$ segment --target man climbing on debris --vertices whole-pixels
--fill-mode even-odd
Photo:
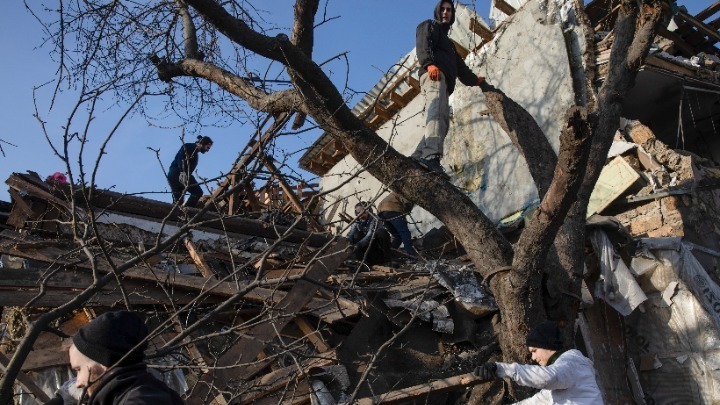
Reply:
[[[183,206],[190,207],[195,207],[203,193],[202,189],[192,174],[196,168],[198,163],[199,153],[206,153],[211,149],[213,142],[211,138],[206,136],[198,136],[196,143],[187,143],[182,146],[176,155],[168,171],[167,178],[171,188],[174,202],[178,202],[182,203],[184,194],[187,190],[190,194],[190,196]]]
[[[176,405],[184,403],[178,394],[148,372],[144,359],[144,351],[147,346],[148,329],[144,322],[136,313],[128,311],[118,311],[103,314],[81,328],[73,338],[73,343],[69,350],[70,365],[76,374],[76,388],[86,389],[89,396],[88,405],[147,404],[158,405]],[[60,405],[65,403],[63,397],[68,397],[59,393],[48,404]]]
[[[369,203],[362,201],[356,204],[354,208],[356,219],[347,237],[352,245],[353,250],[348,259],[362,261],[369,265],[380,264],[388,260],[390,256],[390,238],[388,232],[380,224],[378,218],[372,215],[372,208]]]
[[[411,157],[427,168],[438,173],[445,174],[440,162],[443,152],[443,144],[449,128],[449,95],[453,92],[457,77],[464,84],[468,86],[479,86],[484,82],[485,78],[475,75],[456,51],[453,43],[447,34],[455,20],[455,10],[454,3],[450,0],[442,0],[435,7],[433,20],[427,20],[418,25],[416,32],[416,49],[420,71],[420,83],[422,92],[425,99],[425,115],[426,123],[423,137]]]
[[[494,379],[507,377],[521,385],[539,389],[538,393],[530,398],[517,403],[520,404],[604,404],[596,379],[595,370],[592,362],[579,351],[574,349],[563,349],[560,329],[554,321],[545,321],[529,333],[527,340],[527,344],[533,360],[540,365],[522,365],[515,363],[509,364],[500,362],[494,363],[486,363],[475,370],[473,374],[483,380],[489,381]]]
[[[412,257],[416,257],[417,253],[412,245],[411,236],[406,220],[406,216],[412,209],[414,204],[395,192],[392,192],[380,202],[378,206],[378,217],[383,220],[386,228],[392,237],[391,242],[391,248],[396,249],[402,244],[407,254]]]

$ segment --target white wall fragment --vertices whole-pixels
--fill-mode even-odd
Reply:
[[[635,308],[647,299],[647,297],[638,284],[623,261],[616,253],[609,238],[607,236],[604,231],[598,230],[593,230],[590,234],[590,240],[596,253],[600,260],[601,277],[596,284],[595,289],[595,296],[604,300],[622,315],[626,316],[633,312]]]

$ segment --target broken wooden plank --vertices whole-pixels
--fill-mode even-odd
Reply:
[[[514,14],[517,10],[509,4],[504,0],[494,0],[494,2],[493,6],[505,14],[509,16]]]
[[[39,401],[43,403],[46,403],[50,401],[49,396],[39,387],[35,383],[31,377],[30,377],[22,371],[19,371],[16,380],[22,387],[32,395]],[[4,373],[10,361],[4,354],[0,353],[0,367]]]
[[[195,295],[202,294],[221,297],[232,297],[241,289],[245,288],[248,284],[211,280],[199,277],[184,275],[178,273],[138,266],[127,270],[122,274],[122,278],[151,282],[163,286],[170,291],[180,288],[196,291]],[[14,249],[13,240],[4,240],[0,237],[0,253],[57,265],[71,264],[71,261],[60,259],[67,255],[68,251],[55,248],[36,248]],[[242,298],[247,301],[261,303],[273,302],[277,303],[282,301],[288,293],[257,287],[246,293]],[[308,308],[318,310],[317,314],[322,317],[329,316],[336,318],[338,314],[338,309],[329,305],[328,300],[314,299],[309,302]],[[91,270],[90,266],[85,262],[72,261],[72,266],[80,269]],[[98,262],[97,267],[100,272],[105,273],[113,272],[106,263]],[[338,304],[345,313],[357,313],[358,307],[346,307],[338,300]],[[4,236],[7,231],[3,231],[0,235]]]
[[[720,11],[720,1],[716,1],[716,2],[708,7],[697,14],[696,14],[695,18],[700,21],[703,21],[707,19],[719,11]]]
[[[125,195],[106,190],[96,190],[92,202],[92,208],[103,212],[104,216],[99,216],[99,220],[112,217],[114,221],[121,221],[129,218],[136,221],[146,221],[150,227],[157,228],[166,221],[181,221],[180,210],[174,209],[173,204],[132,196]],[[267,227],[266,223],[253,219],[238,217],[230,217],[213,212],[207,212],[197,220],[203,224],[196,229],[203,231],[224,235],[231,233],[275,239],[287,232],[286,241],[292,243],[302,243],[308,239],[310,246],[321,247],[329,241],[329,236],[322,233],[313,233],[296,229],[290,230],[284,226]],[[5,183],[18,190],[22,190],[41,200],[64,207],[69,211],[71,207],[68,202],[62,200],[37,186],[18,174],[13,174]],[[200,211],[191,207],[190,214],[192,215]]]
[[[291,112],[283,112],[276,116],[268,114],[262,124],[248,143],[244,149],[242,155],[235,163],[229,173],[228,178],[221,182],[211,195],[211,199],[208,202],[208,204],[227,191],[230,183],[230,176],[246,171],[249,164],[252,160],[257,158],[257,154],[268,144],[287,123],[294,113]],[[270,127],[264,134],[260,135],[259,132],[262,128],[272,117],[275,120]],[[243,183],[247,184],[252,179],[246,179]],[[259,140],[254,140],[259,136]]]
[[[678,14],[680,17],[696,27],[700,32],[717,41],[720,41],[720,33],[713,29],[709,26],[701,21],[698,20],[694,17],[682,11],[679,11]]]
[[[202,274],[206,278],[214,278],[215,274],[211,267],[207,263],[204,258],[202,252],[199,251],[198,247],[194,244],[190,238],[185,238],[184,243],[193,261]]]
[[[695,48],[688,44],[681,36],[674,32],[669,31],[667,28],[661,25],[658,29],[658,35],[670,40],[677,48],[681,50],[685,57],[693,57],[696,53]]]
[[[494,33],[486,25],[476,18],[472,17],[470,21],[470,27],[469,25],[470,30],[481,37],[483,41],[481,45],[492,41],[494,37]]]
[[[304,333],[308,340],[314,345],[318,352],[322,353],[330,351],[330,346],[325,342],[321,335],[319,331],[310,324],[304,316],[298,316],[293,320],[303,334]]]
[[[295,365],[275,370],[260,377],[248,384],[251,388],[237,398],[237,404],[241,405],[250,404],[259,399],[269,395],[274,392],[276,392],[284,387],[292,380],[302,376],[307,373],[310,368],[330,365],[336,363],[336,354],[334,351],[321,354],[315,357],[305,360],[300,363],[300,369]]]
[[[12,289],[0,289],[0,306],[28,306],[29,301],[33,301],[32,307],[58,307],[70,301],[78,295],[79,290],[59,290],[47,289],[41,297],[36,299],[39,294],[39,289],[20,291]],[[127,297],[131,305],[166,305],[172,303],[183,305],[190,303],[197,296],[194,294],[186,294],[169,296],[157,294],[151,297],[146,294],[135,291],[129,291]],[[126,298],[119,292],[102,292],[96,294],[85,303],[86,307],[102,306],[111,307],[122,306]],[[225,300],[215,297],[209,297],[200,301],[205,304],[216,304]],[[334,317],[335,311],[327,311],[328,315]]]
[[[356,405],[393,404],[402,403],[416,399],[420,399],[431,393],[437,393],[462,389],[486,382],[469,373],[458,376],[438,380],[390,392],[373,397],[360,399],[355,402]]]
[[[224,387],[233,379],[245,379],[258,371],[257,367],[246,366],[233,370],[233,366],[254,361],[267,344],[292,318],[288,316],[297,312],[309,303],[318,290],[318,285],[300,279],[281,301],[276,304],[272,310],[268,312],[275,322],[262,322],[254,326],[245,332],[246,338],[242,339],[234,345],[218,359],[210,373],[203,375],[194,390],[192,397],[188,399],[188,404],[202,404],[208,396],[216,397],[214,386]],[[343,239],[336,242],[329,250],[327,254],[314,263],[307,272],[305,277],[310,280],[322,281],[349,255],[347,241]]]
[[[70,364],[69,359],[68,350],[72,343],[69,339],[64,342],[64,344],[58,347],[34,350],[29,353],[21,368],[21,370],[26,372],[39,370],[50,367],[65,366]]]

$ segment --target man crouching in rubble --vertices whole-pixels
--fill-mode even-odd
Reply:
[[[473,374],[483,380],[489,381],[494,379],[507,377],[521,385],[539,389],[539,393],[516,404],[604,404],[596,381],[595,372],[592,362],[579,351],[574,349],[563,349],[560,329],[555,322],[545,321],[529,333],[527,340],[527,344],[533,360],[540,365],[522,365],[515,363],[509,364],[500,362],[494,363],[486,363],[475,370]]]
[[[81,328],[73,338],[73,344],[69,350],[70,365],[76,374],[76,388],[87,390],[89,396],[88,405],[152,404],[157,405],[175,405],[184,403],[178,394],[148,372],[146,364],[143,362],[148,328],[136,313],[128,311],[117,311],[103,314]],[[59,393],[48,403],[56,405],[75,402],[65,393]]]
[[[352,244],[352,251],[348,259],[359,261],[363,261],[369,265],[381,264],[390,258],[390,235],[380,223],[377,217],[373,215],[371,205],[367,202],[361,201],[356,204],[354,208],[356,219],[350,231],[347,236],[348,241]]]

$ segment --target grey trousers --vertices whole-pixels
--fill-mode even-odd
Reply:
[[[417,159],[422,159],[441,158],[443,154],[443,144],[449,128],[449,108],[447,87],[445,75],[441,73],[441,80],[437,81],[430,80],[429,76],[426,72],[421,78],[420,83],[423,97],[425,98],[425,128],[423,137],[413,153],[411,157]]]

